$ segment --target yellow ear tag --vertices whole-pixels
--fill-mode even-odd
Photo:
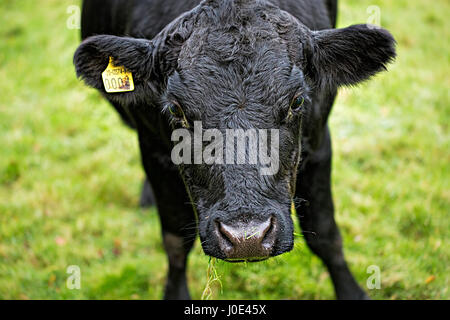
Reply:
[[[112,57],[110,57],[109,64],[105,70],[102,74],[103,82],[106,93],[114,93],[127,92],[134,91],[135,88],[132,73],[123,66],[115,66]]]

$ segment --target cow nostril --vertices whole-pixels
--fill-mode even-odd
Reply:
[[[263,236],[262,243],[262,245],[268,248],[271,248],[274,244],[275,240],[275,236],[276,222],[274,218],[272,217],[271,216],[270,223],[269,228],[268,228]]]
[[[235,240],[230,232],[227,231],[220,222],[216,222],[216,228],[218,231],[219,237],[219,241],[220,245],[227,249],[231,249],[234,245],[234,242]]]
[[[253,221],[249,223],[244,223],[240,222],[228,224],[216,222],[216,234],[218,238],[219,246],[227,259],[242,259],[261,258],[268,257],[272,251],[275,242],[276,224],[276,220],[272,217],[263,222]]]

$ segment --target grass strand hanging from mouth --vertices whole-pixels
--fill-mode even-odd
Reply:
[[[212,296],[213,292],[212,286],[216,281],[219,285],[222,293],[222,287],[223,289],[222,283],[218,275],[216,267],[216,258],[210,257],[207,270],[207,280],[204,291],[203,292],[201,298],[201,300],[210,300]]]

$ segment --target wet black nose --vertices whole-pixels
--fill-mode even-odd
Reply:
[[[263,222],[259,221],[226,223],[217,222],[216,226],[219,245],[227,260],[232,261],[255,261],[262,260],[269,257],[273,249],[275,243],[277,226],[276,220],[272,216]]]

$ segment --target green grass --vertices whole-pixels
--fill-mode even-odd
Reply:
[[[159,222],[155,210],[138,210],[138,197],[143,176],[135,134],[124,127],[111,107],[93,90],[87,88],[75,78],[71,57],[79,42],[78,30],[66,29],[67,7],[79,1],[40,0],[0,1],[0,76],[2,80],[0,106],[0,299],[158,299],[162,297],[167,264],[161,241]],[[331,117],[334,148],[333,184],[337,218],[344,239],[346,256],[359,283],[364,287],[369,276],[366,270],[371,265],[379,265],[381,272],[381,289],[368,291],[373,299],[448,299],[450,254],[448,237],[450,202],[449,170],[450,72],[450,3],[446,0],[427,1],[347,0],[340,3],[340,26],[367,22],[367,7],[375,4],[381,8],[381,24],[394,34],[398,42],[398,59],[388,72],[357,88],[342,90]],[[295,251],[264,263],[234,265],[218,261],[215,266],[223,286],[222,291],[213,283],[213,298],[230,299],[334,299],[330,277],[317,257],[311,254],[301,237],[297,237]],[[208,260],[197,243],[190,257],[188,274],[192,296],[199,300],[207,282]],[[70,264],[81,267],[81,290],[70,290],[66,288],[67,268]]]

